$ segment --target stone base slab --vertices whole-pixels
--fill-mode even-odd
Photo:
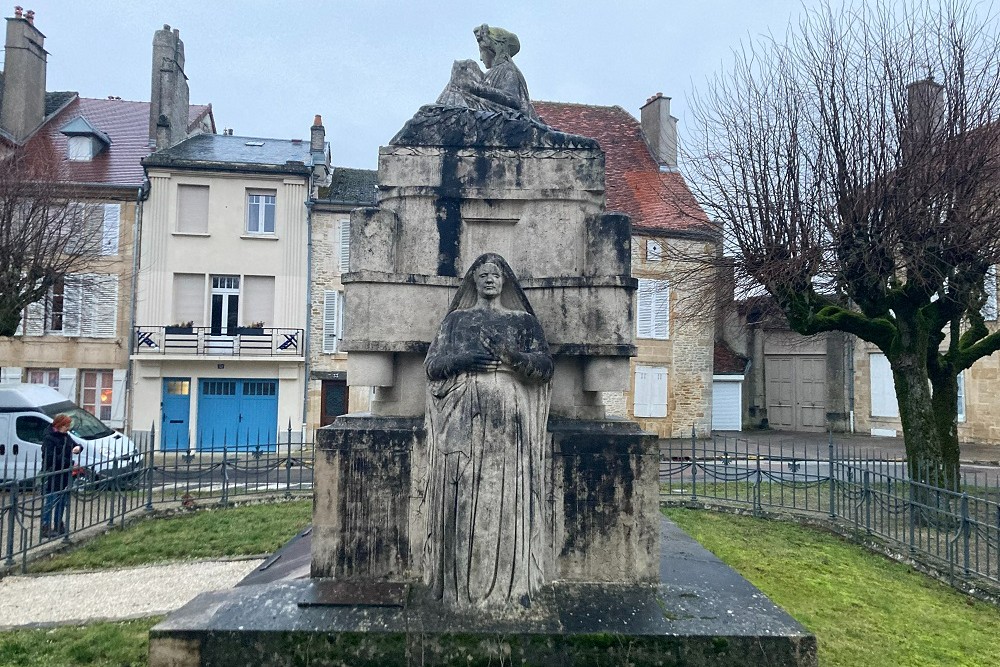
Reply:
[[[503,617],[478,611],[456,612],[427,599],[424,587],[411,583],[406,596],[356,594],[357,603],[352,604],[351,593],[322,591],[327,580],[284,580],[200,595],[150,631],[150,667],[338,666],[449,665],[606,665],[721,666],[754,665],[810,667],[817,665],[815,637],[749,583],[664,520],[660,584],[559,583],[546,587],[531,608]],[[375,583],[372,590],[385,588],[385,583]]]

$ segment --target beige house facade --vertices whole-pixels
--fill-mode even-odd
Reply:
[[[307,141],[216,135],[199,135],[151,155],[143,161],[151,184],[141,226],[133,355],[133,412],[136,425],[157,429],[162,449],[193,450],[272,448],[279,442],[301,439],[306,418],[306,371],[311,313],[309,304],[310,200],[319,184],[328,180],[328,150],[319,116]]]

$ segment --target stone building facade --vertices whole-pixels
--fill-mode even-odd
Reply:
[[[707,224],[708,220],[692,196],[677,166],[676,118],[670,116],[670,99],[657,93],[642,108],[640,121],[620,107],[538,102],[534,104],[542,119],[557,129],[597,139],[606,156],[606,184],[607,210],[628,213],[632,226],[632,275],[641,280],[635,301],[637,354],[630,363],[630,390],[622,394],[604,393],[607,412],[636,419],[646,431],[665,437],[687,436],[693,428],[701,436],[711,431],[712,410],[713,347],[715,336],[715,315],[708,296],[714,289],[708,268],[697,261],[715,257],[719,242]]]
[[[43,300],[28,307],[18,336],[0,339],[0,381],[49,384],[114,428],[129,427],[127,376],[133,290],[134,236],[145,180],[140,160],[154,149],[150,125],[165,110],[148,102],[84,98],[73,92],[45,92],[47,56],[43,35],[34,24],[34,16],[19,12],[7,21],[5,82],[0,113],[0,143],[6,151],[21,150],[31,159],[50,162],[60,191],[83,218],[85,227],[100,237],[100,254],[81,272],[69,276]],[[184,86],[184,106],[175,108],[174,136],[179,138],[215,130],[211,106],[187,105],[187,85],[183,75],[174,77],[177,86]],[[183,66],[183,58],[165,61],[154,43],[154,88],[160,68],[172,71]],[[177,32],[164,31],[172,53],[184,52]]]

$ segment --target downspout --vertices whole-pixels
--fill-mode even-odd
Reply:
[[[306,209],[307,243],[307,258],[306,267],[307,271],[306,300],[305,304],[306,312],[304,340],[304,353],[305,357],[304,370],[302,425],[302,444],[306,442],[309,395],[311,347],[312,319],[312,256],[313,252],[312,233],[312,211],[314,203],[310,189],[310,194],[305,203]]]
[[[133,228],[132,250],[133,254],[131,282],[131,290],[128,337],[129,342],[127,347],[128,355],[125,380],[126,402],[124,429],[127,434],[132,430],[133,398],[133,356],[135,349],[135,330],[136,324],[138,271],[141,265],[140,257],[141,251],[141,238],[143,203],[148,199],[150,192],[150,182],[144,168],[144,181],[137,191],[135,217]]]

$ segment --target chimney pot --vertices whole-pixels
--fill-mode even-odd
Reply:
[[[21,6],[15,6],[14,9],[14,14],[15,18],[22,18],[23,14],[23,7]]]
[[[322,119],[321,115],[317,114],[316,116],[315,114],[313,126],[322,126]]]
[[[33,24],[35,13],[33,10],[28,10],[25,15],[29,23],[33,25]]]

